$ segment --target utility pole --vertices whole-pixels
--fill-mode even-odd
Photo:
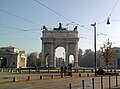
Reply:
[[[94,27],[94,53],[95,51],[94,55],[95,65],[95,76],[97,76],[97,66],[96,53],[96,22],[93,24],[90,25]]]

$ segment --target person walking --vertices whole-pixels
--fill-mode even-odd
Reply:
[[[64,70],[64,76],[66,76],[67,71],[67,67],[65,65]]]
[[[61,69],[60,74],[62,78],[63,76],[63,67],[61,67],[60,71]]]

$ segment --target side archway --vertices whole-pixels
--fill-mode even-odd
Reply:
[[[0,67],[2,68],[6,68],[7,66],[7,58],[3,57],[0,57]]]
[[[119,70],[120,68],[120,57],[117,61],[117,66]]]

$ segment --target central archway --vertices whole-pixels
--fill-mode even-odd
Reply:
[[[66,61],[65,54],[65,48],[60,46],[61,47],[57,47],[55,50],[55,57],[56,61],[55,59],[56,63],[56,67],[61,67],[65,65],[65,59]]]

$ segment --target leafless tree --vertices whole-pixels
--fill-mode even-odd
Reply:
[[[105,64],[107,68],[107,72],[109,67],[112,63],[113,55],[113,51],[111,47],[112,46],[112,42],[109,42],[109,38],[107,42],[107,43],[104,44],[102,48],[101,46],[102,53],[102,57],[103,56],[105,60]]]

